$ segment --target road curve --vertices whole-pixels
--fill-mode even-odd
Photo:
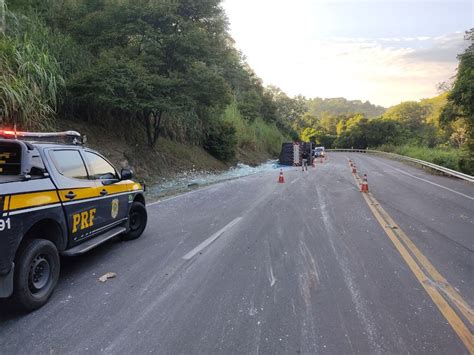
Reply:
[[[59,285],[49,303],[34,313],[22,315],[11,310],[8,302],[0,302],[0,353],[184,353],[442,353],[468,354],[472,349],[429,291],[429,287],[439,294],[472,336],[473,327],[469,317],[474,303],[474,186],[466,182],[429,174],[417,168],[383,158],[361,154],[332,153],[326,162],[304,172],[296,168],[284,168],[285,184],[277,184],[278,170],[221,183],[148,206],[149,224],[141,239],[131,242],[111,242],[82,257],[62,260],[63,268]],[[367,173],[371,195],[378,202],[370,206],[363,197],[349,168],[347,159],[355,160],[359,173]],[[388,227],[399,237],[402,230],[412,244],[402,241],[409,255],[403,255],[390,238]],[[394,225],[383,225],[372,211],[376,204],[383,209]],[[424,285],[407,260],[413,258],[427,280]],[[115,272],[118,276],[102,284],[96,279],[107,272]],[[438,282],[436,275],[442,275],[444,282]],[[432,267],[425,266],[423,256]]]

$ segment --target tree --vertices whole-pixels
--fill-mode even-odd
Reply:
[[[474,29],[472,29],[468,31],[467,30],[465,38],[471,43],[465,52],[459,56],[460,62],[459,64],[455,82],[452,90],[449,94],[448,99],[449,102],[458,108],[458,113],[471,120],[474,120],[474,108],[472,103],[474,102]],[[451,119],[453,117],[445,117]]]
[[[429,115],[430,111],[429,107],[426,106],[414,101],[407,101],[399,104],[388,109],[382,116],[387,119],[391,119],[397,121],[401,123],[411,131],[415,133],[423,131],[423,126],[425,125],[427,116]]]
[[[190,126],[201,127],[204,131],[205,123],[216,110],[222,111],[231,100],[231,89],[225,80],[219,67],[220,61],[219,55],[227,45],[225,18],[217,0],[173,2],[160,2],[141,0],[134,1],[124,0],[120,2],[97,0],[93,2],[79,1],[83,6],[73,3],[68,4],[73,20],[68,23],[58,20],[80,45],[86,48],[94,58],[88,68],[71,75],[68,85],[67,105],[73,108],[72,113],[77,116],[85,116],[91,119],[105,115],[139,122],[146,129],[148,145],[153,146],[166,127],[184,129],[173,123],[184,117]]]
[[[329,134],[335,135],[337,132],[337,125],[339,121],[341,118],[341,116],[337,116],[329,113],[327,112],[323,112],[319,121],[319,125],[323,130]]]
[[[474,80],[474,28],[466,32],[465,39],[469,41],[469,45],[465,52],[458,56],[460,60],[456,77],[453,87],[448,96],[448,102],[441,114],[440,120],[445,127],[461,119],[464,120],[466,127],[466,138],[463,144],[466,148],[465,156],[460,164],[461,168],[466,172],[471,174],[474,173]]]
[[[369,101],[363,102],[359,100],[348,100],[344,98],[332,98],[326,99],[318,98],[315,98],[307,100],[308,111],[317,116],[320,117],[325,113],[336,116],[341,115],[350,115],[358,113],[362,113],[369,118],[380,116],[386,109],[380,106],[372,105]]]
[[[213,155],[217,158],[226,161],[230,160],[235,157],[235,152],[237,144],[236,134],[236,130],[232,123],[226,122],[218,121],[212,125],[206,141],[204,147],[206,149]]]
[[[259,117],[261,112],[262,106],[262,99],[255,89],[251,89],[242,93],[238,101],[238,108],[243,117],[248,120],[252,121]]]
[[[466,143],[468,139],[467,134],[467,125],[465,120],[463,119],[458,119],[457,121],[453,122],[451,126],[453,131],[450,137],[450,140],[455,147],[459,149],[463,147]]]

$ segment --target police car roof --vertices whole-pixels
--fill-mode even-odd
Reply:
[[[25,141],[23,142],[29,143],[37,147],[46,148],[55,148],[59,147],[68,148],[85,148],[82,144],[62,143],[58,142],[54,142],[34,141]]]
[[[51,132],[25,132],[9,130],[0,130],[0,139],[3,139],[11,141],[20,141],[31,144],[36,145],[50,144],[51,145],[70,145],[79,146],[85,143],[86,137],[75,131]]]

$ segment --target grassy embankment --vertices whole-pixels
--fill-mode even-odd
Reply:
[[[224,114],[224,120],[232,123],[236,129],[237,143],[237,157],[239,161],[251,164],[256,164],[270,158],[276,158],[280,152],[282,143],[290,139],[284,136],[274,123],[266,123],[263,119],[258,118],[251,122],[243,118],[239,112],[235,104],[229,105]]]
[[[464,154],[458,149],[448,147],[446,148],[432,148],[415,146],[405,145],[398,146],[390,145],[384,145],[376,149],[384,151],[398,154],[430,162],[453,170],[462,171],[460,164]]]

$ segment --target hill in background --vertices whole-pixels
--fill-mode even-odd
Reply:
[[[344,98],[329,98],[325,99],[321,98],[313,98],[307,100],[308,112],[315,116],[320,117],[324,114],[342,115],[360,113],[369,118],[376,117],[382,115],[386,110],[384,107],[372,104],[368,101],[354,100],[348,100]]]

